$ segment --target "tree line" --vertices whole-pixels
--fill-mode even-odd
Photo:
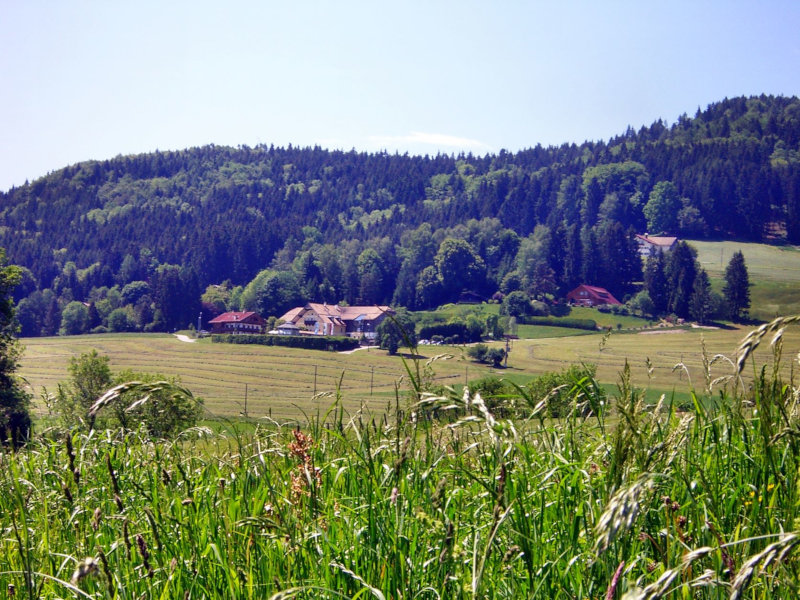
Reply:
[[[272,316],[299,299],[351,303],[389,303],[419,310],[457,299],[465,291],[485,298],[520,290],[535,298],[556,298],[581,282],[605,287],[623,299],[644,276],[632,234],[665,232],[685,237],[733,238],[760,241],[777,237],[800,243],[800,99],[762,96],[726,99],[668,125],[663,120],[608,140],[485,155],[429,156],[330,151],[315,147],[205,147],[120,157],[70,166],[0,195],[0,242],[23,271],[15,295],[24,336],[92,331],[171,330],[210,316],[220,308],[258,308]]]

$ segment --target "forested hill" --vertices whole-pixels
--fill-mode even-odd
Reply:
[[[394,154],[329,151],[318,148],[230,147],[212,146],[86,162],[65,168],[0,195],[0,246],[6,247],[9,260],[30,270],[17,298],[51,290],[61,309],[71,300],[93,302],[92,290],[143,282],[149,286],[144,295],[155,299],[158,278],[171,268],[181,287],[201,293],[210,284],[246,285],[265,267],[294,273],[306,293],[330,301],[392,301],[413,307],[443,298],[414,294],[423,277],[442,277],[435,258],[444,239],[467,241],[464,251],[485,270],[481,285],[463,283],[490,295],[510,272],[530,280],[538,267],[560,290],[585,277],[623,292],[628,280],[615,280],[618,264],[586,264],[587,252],[624,232],[666,232],[681,236],[761,240],[775,235],[800,243],[800,99],[765,96],[727,99],[669,125],[661,121],[622,133],[609,141],[542,147],[479,157],[469,155],[424,157]],[[42,300],[53,311],[53,298]]]

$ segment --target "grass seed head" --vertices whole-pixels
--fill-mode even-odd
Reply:
[[[92,557],[88,557],[79,562],[70,580],[73,585],[77,585],[82,580],[98,571],[98,562]]]

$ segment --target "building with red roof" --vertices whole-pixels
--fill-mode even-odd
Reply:
[[[266,321],[261,316],[254,312],[249,311],[247,312],[226,312],[216,317],[208,322],[212,334],[259,334],[263,333],[266,326]]]
[[[567,301],[573,305],[591,307],[601,305],[620,305],[621,303],[609,292],[604,288],[596,286],[590,286],[585,284],[581,284],[566,295]]]

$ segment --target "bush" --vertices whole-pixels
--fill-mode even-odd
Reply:
[[[505,296],[502,303],[500,311],[504,315],[519,317],[531,314],[532,308],[528,295],[522,291],[514,291]]]
[[[530,314],[536,316],[540,316],[544,317],[549,316],[550,312],[549,306],[544,302],[539,300],[535,300],[530,303],[531,309]]]
[[[526,386],[533,406],[547,397],[546,411],[548,415],[555,418],[562,417],[568,414],[575,397],[576,385],[585,380],[593,379],[596,373],[596,365],[572,365],[567,369],[560,372],[547,372],[536,378]],[[597,388],[597,392],[604,395],[601,388]]]
[[[491,363],[495,367],[500,367],[506,355],[505,349],[500,348],[492,348],[488,350],[486,356],[486,360]]]
[[[417,345],[416,326],[410,314],[404,309],[398,309],[394,315],[389,314],[377,327],[376,333],[380,348],[387,350],[390,355],[394,355],[400,346],[406,344],[410,349]]]
[[[480,393],[489,410],[497,415],[501,415],[505,413],[503,409],[508,403],[513,401],[518,395],[515,388],[508,383],[494,376],[490,375],[469,383],[469,388],[471,394]]]
[[[353,338],[337,336],[295,336],[273,335],[249,335],[215,334],[211,336],[212,343],[251,344],[300,348],[316,350],[343,351],[355,349],[360,345],[358,340]]]
[[[487,345],[482,343],[480,343],[469,347],[466,352],[467,356],[472,359],[478,362],[485,362],[487,354],[489,349]]]
[[[130,390],[118,394],[109,404],[109,408],[113,413],[119,426],[130,430],[142,425],[152,438],[171,438],[183,431],[196,425],[203,413],[203,400],[195,398],[180,387],[178,378],[156,374],[125,371],[114,377],[114,385],[120,385],[131,382],[140,382],[140,386],[133,385]]]

